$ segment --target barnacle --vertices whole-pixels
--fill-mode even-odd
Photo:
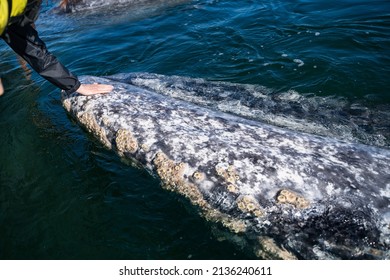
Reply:
[[[219,167],[218,168],[217,166],[216,171],[219,176],[222,176],[224,173],[224,169]]]
[[[237,190],[235,185],[231,184],[230,183],[227,187],[227,189],[229,192],[236,193]]]
[[[259,205],[255,199],[251,196],[241,196],[237,201],[237,206],[242,212],[246,213],[250,213],[257,217],[259,217],[263,216],[263,212],[261,210]]]
[[[264,215],[264,213],[259,209],[257,209],[253,211],[253,213],[256,217],[260,217]]]
[[[246,230],[246,225],[244,221],[232,217],[219,211],[210,205],[205,199],[196,184],[189,181],[184,177],[185,172],[187,169],[187,164],[183,162],[176,163],[167,157],[162,151],[157,153],[152,161],[156,169],[157,173],[161,179],[163,184],[162,185],[165,189],[177,192],[190,200],[193,205],[200,207],[202,214],[207,220],[219,222],[230,230],[236,233],[243,232]],[[192,174],[192,178],[198,181],[205,179],[205,174],[201,172],[197,171]]]
[[[159,152],[154,156],[153,162],[156,168],[157,173],[162,180],[164,187],[168,189],[174,190],[183,186],[185,182],[184,181],[184,175],[186,168],[186,164],[182,162],[176,163],[168,158],[164,153]]]
[[[298,208],[302,208],[303,209],[309,207],[310,204],[309,201],[302,197],[298,197],[296,201],[296,205]]]
[[[244,221],[232,219],[222,219],[222,223],[225,227],[229,228],[232,232],[237,233],[245,232],[246,228],[246,225]]]
[[[263,237],[258,237],[259,247],[259,248],[256,252],[257,256],[263,259],[276,259],[291,260],[295,260],[297,259],[292,253],[288,251],[284,248],[277,245],[273,239],[267,236],[261,236]]]
[[[144,144],[140,144],[142,145],[140,146],[142,150],[144,150],[146,152],[150,151],[149,150],[149,149],[148,145]]]
[[[126,153],[124,152],[134,153],[136,152],[138,148],[138,144],[136,139],[135,139],[130,131],[123,129],[119,129],[117,132],[116,137],[115,139],[117,148],[120,154],[121,153]]]
[[[62,103],[64,108],[65,108],[66,111],[70,113],[71,111],[71,101],[70,103],[69,99],[63,99]]]
[[[282,194],[279,194],[278,198],[277,196],[277,201],[280,203],[286,203],[287,202],[287,198]]]
[[[226,187],[228,191],[233,193],[237,192],[237,183],[240,179],[233,165],[229,165],[227,168],[217,167],[216,166],[216,171],[217,175],[221,177],[223,180],[223,184],[227,186]]]
[[[158,166],[159,165],[163,162],[165,158],[163,154],[164,153],[158,152],[155,156],[153,160],[153,163]]]
[[[79,120],[80,122],[89,132],[94,134],[100,141],[102,143],[108,148],[111,149],[112,146],[110,141],[107,138],[104,128],[101,127],[97,122],[94,116],[91,112],[86,112],[79,116]]]
[[[205,175],[204,177],[204,174],[198,171],[194,172],[192,176],[196,181],[200,181],[204,179]]]
[[[309,207],[310,204],[308,200],[301,196],[289,190],[283,189],[281,190],[280,190],[276,197],[277,202],[281,203],[285,203],[290,204],[298,208],[302,208],[301,209]]]

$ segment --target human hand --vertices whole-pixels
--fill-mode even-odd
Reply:
[[[112,85],[100,84],[81,84],[77,91],[76,92],[80,94],[88,96],[91,95],[97,94],[108,93],[112,91],[113,90],[113,86]]]
[[[1,79],[0,80],[0,96],[4,94],[4,90]]]

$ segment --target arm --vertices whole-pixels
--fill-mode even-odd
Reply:
[[[4,94],[4,89],[2,84],[1,77],[0,79],[0,96]]]
[[[76,91],[82,94],[89,95],[97,93],[106,93],[112,91],[112,86],[104,85],[81,85],[77,77],[71,73],[68,69],[59,62],[55,56],[48,51],[44,42],[39,37],[37,32],[30,23],[22,27],[18,24],[11,24],[2,36],[7,43],[13,50],[27,61],[34,70],[44,78],[56,86],[68,93],[71,93]]]

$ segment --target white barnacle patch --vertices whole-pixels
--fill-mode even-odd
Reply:
[[[310,206],[310,202],[303,197],[299,195],[294,192],[289,190],[283,189],[284,190],[280,190],[276,197],[277,202],[284,204],[290,204],[298,208],[302,209],[306,208]]]
[[[237,188],[234,184],[230,184],[227,186],[227,190],[232,193],[237,193]]]
[[[236,168],[232,165],[222,164],[218,164],[215,169],[217,174],[222,180],[222,182],[225,186],[228,191],[233,193],[237,193],[238,189],[238,188],[237,184],[240,179],[240,177],[235,169]]]
[[[237,207],[244,213],[250,213],[257,217],[262,217],[264,214],[262,210],[261,211],[260,206],[253,196],[246,195],[244,196],[240,196],[237,200]]]
[[[162,152],[157,152],[153,160],[153,163],[156,169],[157,173],[161,179],[163,183],[165,188],[172,190],[176,190],[176,191],[184,189],[188,182],[184,181],[184,175],[188,167],[186,163],[182,162],[177,163],[170,159]]]
[[[233,165],[217,165],[216,168],[216,174],[223,178],[226,182],[231,183],[236,183],[236,182],[239,178],[239,177]],[[224,166],[226,167],[221,167]]]
[[[88,131],[96,136],[100,142],[104,144],[108,149],[109,149],[113,148],[110,142],[107,138],[104,128],[101,127],[97,122],[92,112],[87,111],[82,114],[79,114],[78,120]]]
[[[277,245],[273,239],[267,236],[263,236],[258,238],[259,246],[260,246],[259,250],[256,251],[256,255],[263,259],[272,259],[279,258],[285,260],[296,260],[296,258],[292,253],[281,247]]]
[[[157,172],[163,183],[163,187],[168,190],[174,191],[182,195],[191,201],[191,203],[200,207],[205,218],[212,221],[221,222],[224,226],[237,233],[246,231],[246,226],[244,222],[233,218],[228,215],[222,213],[218,210],[214,208],[205,200],[196,183],[192,183],[185,179],[184,175],[188,170],[188,164],[181,162],[178,163],[168,158],[168,156],[162,152],[158,152],[154,157],[153,162]],[[199,179],[203,174],[197,171],[192,174]]]
[[[65,108],[66,111],[70,113],[71,111],[71,100],[70,102],[69,98],[64,98],[66,99],[63,99],[62,103],[64,108]]]
[[[118,152],[121,154],[126,153],[124,152],[135,153],[138,149],[138,143],[130,131],[123,129],[119,129],[117,132],[116,137],[115,139]]]

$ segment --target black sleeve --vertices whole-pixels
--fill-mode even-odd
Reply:
[[[54,85],[67,92],[67,93],[71,93],[75,91],[80,87],[80,83],[77,77],[71,73],[68,69],[59,62],[55,56],[48,51],[44,42],[39,37],[37,32],[30,23],[29,24],[22,26],[18,24],[12,24],[7,27],[5,32],[2,36],[9,46],[18,54],[25,59],[30,66],[39,74]]]

